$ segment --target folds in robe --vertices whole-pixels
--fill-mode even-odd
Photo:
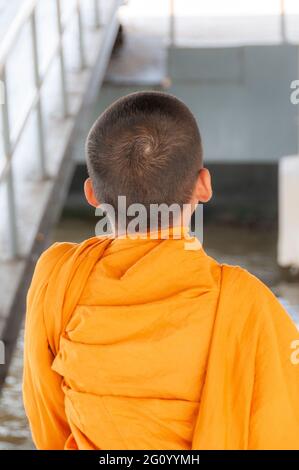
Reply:
[[[92,238],[81,244],[55,244],[39,259],[28,296],[25,335],[23,395],[25,407],[36,447],[43,449],[299,449],[299,365],[291,361],[293,342],[299,339],[297,328],[271,292],[259,281],[241,268],[220,265],[208,256],[199,245],[186,250],[186,239],[161,240]]]

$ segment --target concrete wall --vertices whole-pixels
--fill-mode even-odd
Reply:
[[[283,155],[295,153],[297,144],[297,107],[290,103],[290,82],[298,77],[297,47],[288,45],[278,46],[255,46],[213,49],[178,49],[170,51],[169,61],[170,73],[173,83],[170,91],[182,99],[194,112],[198,120],[204,142],[206,160],[226,162],[276,162]]]

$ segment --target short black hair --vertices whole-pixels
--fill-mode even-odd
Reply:
[[[100,203],[111,204],[116,210],[118,196],[126,196],[127,206],[134,203],[138,203],[148,207],[152,204],[177,204],[181,206],[190,201],[198,173],[202,165],[202,147],[200,133],[194,116],[185,104],[173,95],[154,91],[145,91],[130,94],[117,100],[100,115],[89,132],[86,145],[87,166],[93,185],[96,197]]]

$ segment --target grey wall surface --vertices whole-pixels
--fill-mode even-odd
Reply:
[[[297,153],[297,107],[290,102],[290,84],[298,75],[297,47],[289,45],[277,45],[275,46],[255,46],[213,49],[178,49],[170,50],[169,59],[169,67],[172,84],[170,91],[180,98],[192,109],[198,120],[204,143],[206,160],[225,162],[276,162],[282,155]]]

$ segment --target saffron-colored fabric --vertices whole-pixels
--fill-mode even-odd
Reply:
[[[24,376],[23,387],[24,403],[37,449],[299,449],[299,365],[291,361],[292,345],[299,337],[298,330],[274,296],[260,281],[239,267],[222,266],[208,256],[200,245],[183,239],[126,239],[92,238],[79,245],[67,243],[55,244],[43,254],[37,265],[28,297],[25,337]]]

